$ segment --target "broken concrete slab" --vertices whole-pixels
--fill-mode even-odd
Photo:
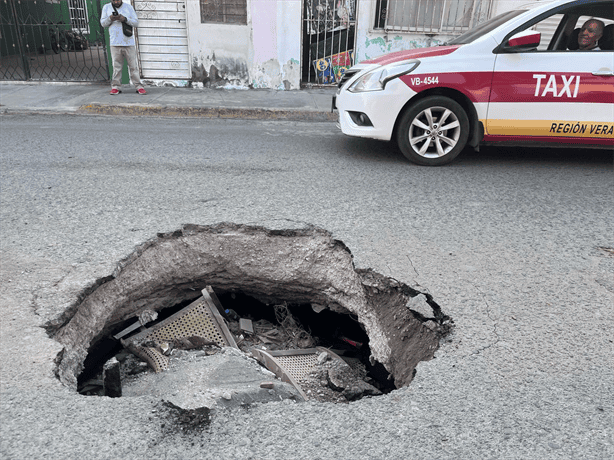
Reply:
[[[122,387],[120,373],[120,362],[114,357],[105,363],[103,370],[103,383],[104,395],[110,397],[122,397]]]
[[[420,294],[416,296],[409,299],[407,306],[409,309],[420,314],[423,318],[434,318],[435,315],[432,308],[427,302],[427,298],[424,294]]]
[[[211,355],[204,351],[179,351],[171,356],[168,372],[156,373],[150,370],[133,377],[125,377],[123,384],[123,397],[153,396],[169,402],[182,409],[191,410],[205,407],[209,409],[233,407],[238,407],[256,403],[263,403],[288,399],[298,401],[302,400],[300,394],[289,384],[275,379],[274,374],[260,366],[256,361],[238,350],[228,347]],[[260,386],[265,381],[273,381],[272,388]]]

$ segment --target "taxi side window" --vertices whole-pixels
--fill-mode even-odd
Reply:
[[[598,51],[600,50],[609,51],[614,50],[614,21],[603,18],[599,18],[586,16],[580,16],[577,21],[574,29],[571,33],[568,40],[568,50],[575,50]]]
[[[533,25],[531,29],[541,33],[541,38],[540,44],[537,49],[537,51],[546,51],[549,49],[556,49],[553,42],[554,36],[564,17],[564,14],[555,14]]]
[[[536,52],[585,51],[610,51],[614,49],[614,13],[605,17],[587,15],[586,8],[576,6],[544,18],[538,22],[527,25],[525,30],[533,30],[540,33],[541,37],[539,46],[531,51]]]

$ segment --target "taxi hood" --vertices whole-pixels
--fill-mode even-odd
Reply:
[[[461,45],[455,45],[453,46],[440,46],[424,48],[419,48],[391,53],[372,59],[360,62],[360,64],[372,64],[385,65],[400,61],[446,55],[451,53],[458,49]]]

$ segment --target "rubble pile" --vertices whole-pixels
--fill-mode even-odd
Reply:
[[[243,402],[252,400],[262,402],[279,399],[304,399],[339,403],[382,394],[367,375],[367,370],[358,358],[341,356],[317,346],[320,339],[311,335],[292,314],[287,304],[273,305],[276,323],[264,319],[242,318],[234,310],[224,309],[210,286],[203,291],[203,296],[166,319],[156,322],[157,314],[144,309],[138,316],[138,321],[113,336],[125,347],[104,364],[102,374],[99,378],[88,380],[80,389],[81,394],[122,397],[122,384],[129,390],[123,395],[156,394],[162,396],[169,392],[179,404],[197,407],[201,404],[211,408],[216,404],[210,400],[217,395],[224,404],[234,400]],[[268,370],[255,364],[256,350],[281,353],[286,356],[311,354],[313,360],[299,379],[292,379],[292,372],[277,363]],[[227,365],[232,354],[235,375],[246,373],[238,378],[247,389],[231,388],[220,389],[204,388],[211,379],[209,374],[219,374],[221,369]],[[358,348],[364,344],[340,337],[351,348]],[[169,372],[181,374],[181,378],[152,376]],[[262,370],[264,377],[253,370],[254,364]],[[259,360],[262,366],[269,367],[266,360]],[[191,393],[188,398],[177,393]],[[170,388],[160,389],[153,386],[165,386]],[[336,350],[340,354],[344,354],[344,350]],[[237,364],[243,368],[237,371]]]
[[[237,344],[241,350],[249,353],[252,347],[258,347],[267,350],[279,350],[301,348],[310,348],[316,346],[316,340],[306,331],[300,325],[292,315],[289,310],[287,304],[273,306],[277,322],[277,325],[267,320],[263,319],[253,321],[249,319],[243,321],[248,321],[246,325],[251,325],[251,330],[242,327],[241,319],[232,314],[227,319],[228,328],[237,339]]]
[[[367,371],[360,361],[354,358],[336,359],[331,359],[331,355],[323,351],[318,358],[318,365],[298,383],[310,399],[326,402],[345,402],[357,400],[363,397],[380,395],[383,393],[368,382]]]

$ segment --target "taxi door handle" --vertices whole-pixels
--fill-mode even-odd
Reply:
[[[599,76],[614,76],[614,72],[607,70],[598,70],[600,71],[592,72],[592,75]]]

